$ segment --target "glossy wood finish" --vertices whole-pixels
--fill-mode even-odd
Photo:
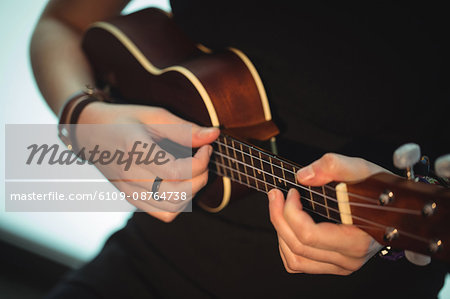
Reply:
[[[100,26],[93,25],[84,35],[83,48],[95,72],[98,85],[103,86],[108,85],[112,90],[113,94],[129,103],[164,107],[173,113],[183,118],[205,126],[218,125],[213,123],[197,86],[184,74],[172,68],[175,67],[185,69],[192,73],[206,91],[218,116],[219,125],[223,128],[236,128],[233,133],[247,139],[266,140],[278,134],[278,129],[274,123],[266,119],[259,91],[252,75],[244,61],[231,50],[208,53],[202,51],[186,37],[166,13],[157,9],[150,8],[125,16],[118,17],[107,22],[126,36],[155,68],[163,71],[159,74],[154,74],[145,68],[118,38]],[[197,199],[210,207],[218,207],[222,201],[222,182],[214,182],[216,177],[212,177],[207,189],[198,194]],[[237,183],[232,185],[232,198],[246,189]]]
[[[109,85],[115,95],[129,103],[164,107],[179,116],[202,125],[220,125],[229,138],[222,134],[219,140],[226,149],[217,144],[211,161],[220,164],[211,170],[242,184],[232,183],[231,198],[234,199],[251,190],[243,185],[264,192],[273,187],[286,191],[290,188],[298,188],[301,194],[304,208],[311,212],[322,216],[332,221],[340,222],[341,216],[337,203],[334,182],[322,187],[301,186],[296,181],[295,173],[301,166],[252,145],[252,140],[265,141],[278,134],[278,129],[264,111],[263,101],[255,79],[245,62],[235,52],[228,50],[210,53],[202,51],[184,35],[164,12],[156,9],[147,9],[128,16],[122,16],[103,24],[108,24],[119,30],[140,53],[131,53],[125,43],[104,26],[93,26],[84,36],[83,47],[91,63],[100,86]],[[449,261],[450,257],[448,228],[450,221],[450,191],[441,187],[412,182],[391,174],[383,173],[373,176],[362,182],[347,185],[353,224],[368,232],[380,243],[428,254],[430,242],[440,240],[444,246],[432,256]],[[195,198],[206,206],[214,209],[222,205],[224,181],[211,173],[210,182]],[[393,192],[394,200],[383,207],[377,199],[386,189]],[[399,237],[391,241],[384,240],[387,227],[398,230]],[[436,204],[435,214],[429,216],[422,215],[423,206],[430,203]],[[142,61],[145,57],[151,64],[146,68]],[[211,106],[217,115],[216,121],[212,116]],[[211,107],[207,106],[206,96],[210,101]]]
[[[360,226],[382,244],[390,245],[395,248],[404,248],[446,260],[450,260],[450,236],[449,232],[450,216],[450,190],[440,186],[410,181],[404,178],[387,173],[380,173],[369,178],[363,182],[347,185],[351,207],[351,211],[354,224]],[[380,195],[387,190],[391,191],[394,197],[393,201],[383,206],[377,202]],[[399,232],[399,237],[389,242],[384,238],[386,227],[396,228]],[[441,239],[442,247],[437,253],[432,254],[429,249],[430,242],[434,242]],[[426,217],[422,212],[425,205],[436,203],[436,208],[433,214]]]

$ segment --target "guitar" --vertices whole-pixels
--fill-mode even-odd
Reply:
[[[211,175],[208,185],[195,197],[198,204],[210,212],[217,212],[223,209],[231,200],[252,189],[265,192],[275,187],[285,192],[291,188],[297,188],[301,194],[304,209],[338,223],[356,225],[368,233],[381,244],[425,254],[446,261],[450,261],[450,235],[448,231],[450,215],[450,190],[441,186],[412,181],[389,173],[379,173],[355,184],[331,183],[321,187],[302,186],[296,182],[295,172],[302,167],[275,154],[274,140],[279,131],[272,119],[269,103],[260,77],[249,59],[239,50],[231,48],[215,53],[204,46],[192,42],[175,24],[168,13],[154,8],[149,8],[132,14],[93,24],[84,35],[82,46],[94,70],[98,86],[108,89],[112,94],[133,104],[160,106],[183,118],[204,126],[215,126],[223,128],[222,133],[215,142],[210,164]],[[271,151],[258,147],[253,142],[268,142],[273,146]]]

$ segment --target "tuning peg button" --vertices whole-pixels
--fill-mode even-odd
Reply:
[[[394,152],[393,159],[394,166],[400,169],[404,169],[407,171],[407,175],[408,179],[414,179],[413,166],[420,160],[421,154],[419,145],[413,143],[409,143],[403,145]]]
[[[441,177],[450,178],[450,154],[448,154],[438,158],[435,162],[435,171],[437,175]]]

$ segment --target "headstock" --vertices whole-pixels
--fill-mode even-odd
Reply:
[[[430,256],[450,262],[450,189],[437,184],[428,184],[413,173],[413,166],[420,161],[427,163],[426,159],[420,157],[420,148],[414,144],[408,144],[399,148],[394,154],[394,165],[406,171],[407,179],[390,173],[378,173],[361,182],[353,184],[347,184],[348,200],[350,207],[353,223],[373,236],[379,243],[400,249],[405,249],[405,256],[412,262],[419,265],[427,265],[431,260]],[[447,176],[450,172],[450,154],[437,159],[435,169],[438,174]]]

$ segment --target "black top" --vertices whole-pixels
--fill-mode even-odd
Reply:
[[[292,6],[286,2],[246,1],[235,0],[225,1],[171,1],[175,20],[194,40],[214,49],[234,46],[247,54],[261,75],[277,125],[282,129],[282,138],[313,146],[322,152],[333,151],[364,157],[392,169],[392,153],[400,145],[407,142],[415,142],[422,146],[422,152],[432,157],[448,153],[449,147],[449,110],[444,108],[449,101],[448,74],[448,59],[449,47],[444,43],[448,38],[449,19],[442,7],[420,3],[399,4],[376,2],[370,6],[365,2],[348,4],[337,2],[307,4],[303,1]],[[291,159],[307,163],[297,154]]]
[[[448,141],[448,82],[444,76],[448,71],[447,59],[448,49],[443,44],[449,20],[443,17],[444,9],[421,3],[415,8],[411,2],[406,6],[377,2],[370,6],[345,5],[341,3],[307,5],[302,3],[273,2],[233,0],[221,1],[175,1],[171,2],[175,20],[192,39],[214,49],[232,46],[246,53],[258,70],[266,88],[275,121],[282,130],[279,140],[281,154],[302,165],[328,151],[363,157],[392,170],[392,154],[396,147],[407,142],[416,142],[433,159],[449,150]],[[289,274],[285,271],[279,254],[276,233],[269,221],[267,200],[263,194],[256,194],[231,205],[218,214],[210,214],[194,207],[193,213],[182,213],[173,223],[165,224],[143,213],[135,214],[124,229],[112,236],[99,256],[55,289],[52,297],[72,298],[94,296],[109,298],[186,297],[339,298],[436,298],[445,278],[446,266],[436,261],[425,267],[416,266],[403,259],[394,262],[375,256],[359,270],[348,276]]]

